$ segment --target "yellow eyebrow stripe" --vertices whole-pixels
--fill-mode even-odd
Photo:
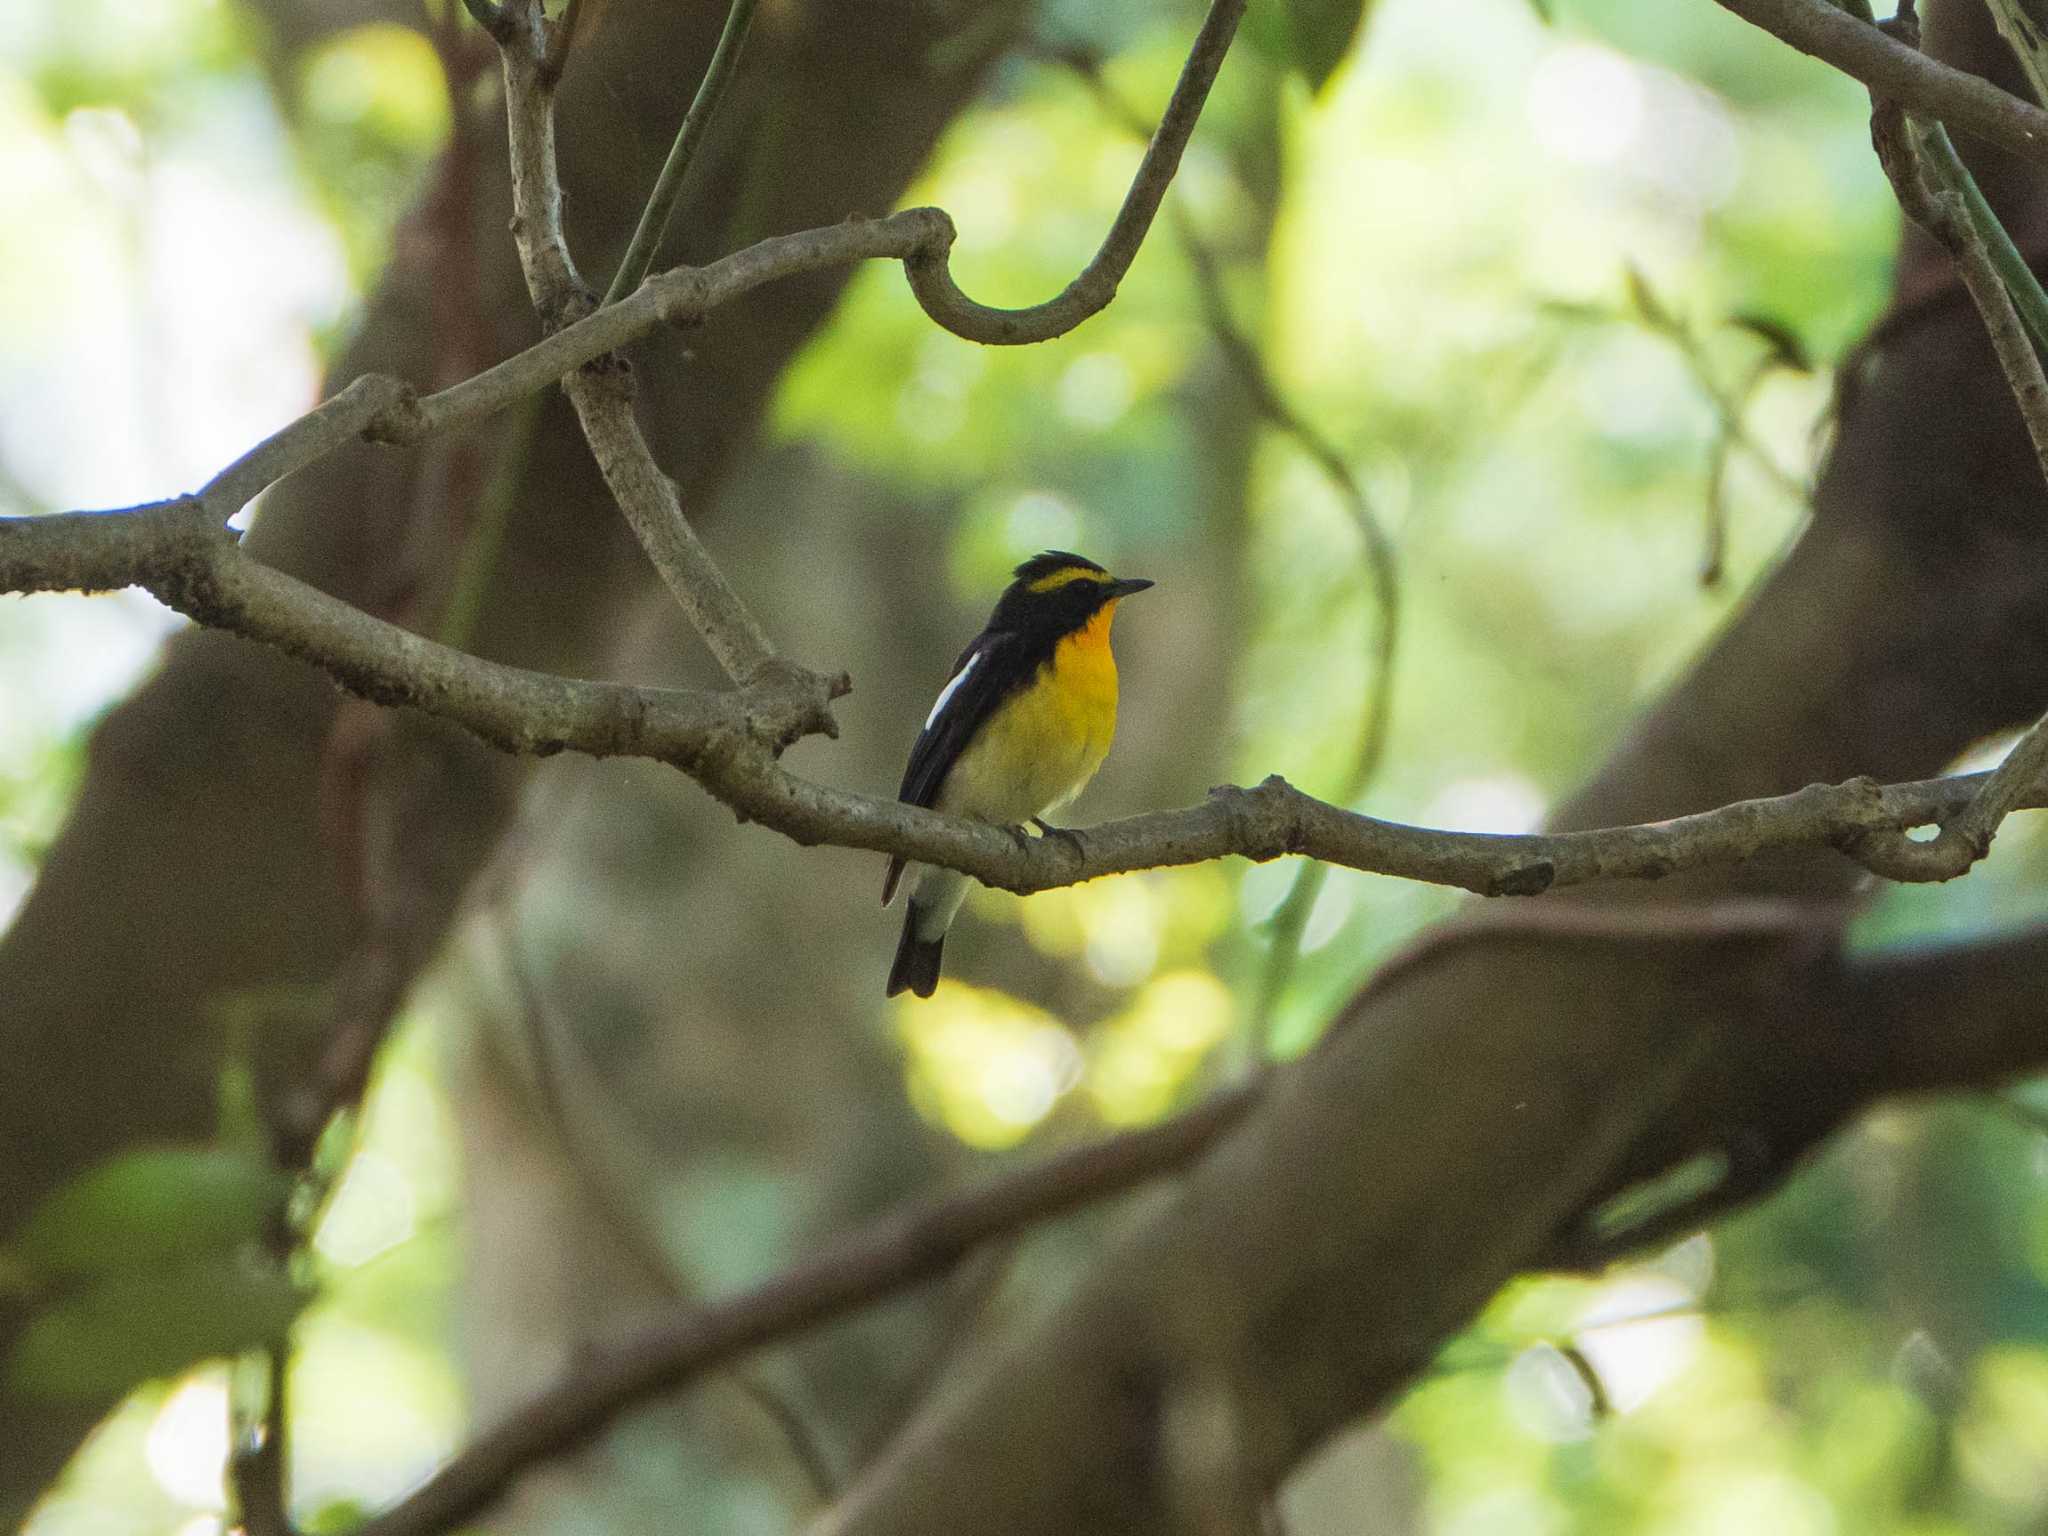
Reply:
[[[1099,583],[1107,583],[1112,579],[1107,573],[1083,567],[1068,567],[1056,571],[1031,583],[1027,590],[1037,594],[1047,593],[1074,582],[1083,580]]]

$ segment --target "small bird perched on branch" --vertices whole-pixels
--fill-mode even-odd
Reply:
[[[913,747],[899,793],[901,802],[1019,829],[1027,821],[1050,833],[1042,818],[1073,800],[1099,769],[1112,742],[1119,684],[1110,642],[1112,618],[1121,599],[1154,585],[1147,579],[1115,579],[1098,564],[1071,553],[1049,550],[1019,565],[983,631],[960,654]],[[965,897],[969,876],[928,866],[914,883],[886,992],[931,997],[939,976],[944,938]],[[891,901],[905,866],[901,858],[890,860],[882,900]]]

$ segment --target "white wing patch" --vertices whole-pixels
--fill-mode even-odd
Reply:
[[[938,696],[924,724],[924,730],[929,731],[959,689],[982,658],[983,653],[977,651],[951,680],[947,683]]]

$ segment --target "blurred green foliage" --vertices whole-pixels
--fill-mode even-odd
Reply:
[[[72,1276],[110,1268],[140,1269],[195,1254],[210,1254],[258,1241],[283,1208],[290,1182],[264,1159],[215,1148],[163,1147],[124,1153],[98,1165],[45,1198],[30,1215],[6,1251],[11,1268],[40,1278]]]
[[[250,1266],[238,1252],[227,1251],[141,1270],[104,1274],[42,1306],[7,1358],[4,1377],[10,1390],[37,1397],[90,1399],[180,1372],[196,1364],[260,1347],[284,1334],[308,1298],[281,1273]]]
[[[450,129],[450,107],[441,63],[430,41],[414,29],[387,24],[371,24],[340,32],[294,63],[294,88],[290,101],[295,142],[319,205],[344,235],[354,276],[366,284],[389,255],[396,215],[415,191],[424,160],[442,144]]]
[[[1174,194],[1229,261],[1232,298],[1290,400],[1344,451],[1401,545],[1406,620],[1391,759],[1364,804],[1400,819],[1501,830],[1531,826],[1714,630],[1796,530],[1804,509],[1758,456],[1803,480],[1825,439],[1829,368],[1884,304],[1897,217],[1867,148],[1861,90],[1691,0],[1379,0],[1361,44],[1358,0],[1256,6]],[[2048,1103],[1889,1111],[1835,1144],[1781,1197],[1666,1255],[1597,1281],[1537,1278],[1511,1287],[1409,1396],[1392,1423],[1420,1466],[1432,1530],[1945,1533],[2040,1529],[2048,1501]],[[917,494],[944,493],[963,510],[935,566],[967,612],[1027,553],[1059,545],[1150,572],[1188,552],[1203,463],[1187,403],[1217,366],[1183,255],[1162,227],[1111,310],[1059,346],[986,351],[933,331],[888,269],[859,274],[835,324],[785,379],[773,423]],[[46,238],[0,234],[0,400],[33,389],[52,343],[23,295],[46,277],[53,236],[114,246],[124,238],[67,127],[81,110],[122,113],[156,162],[271,163],[345,251],[351,305],[372,282],[450,119],[439,59],[416,31],[384,25],[341,31],[282,64],[242,6],[175,0],[145,7],[36,0],[0,23],[0,118],[76,174],[20,178]],[[1086,974],[1111,1002],[1091,1024],[964,982],[892,1015],[910,1096],[934,1125],[979,1148],[1155,1118],[1202,1089],[1241,1049],[1242,999],[1292,871],[1282,866],[1175,871],[973,907],[1051,965]],[[428,993],[384,1059],[357,1144],[314,1231],[315,1302],[295,1330],[295,1479],[311,1529],[395,1493],[459,1439],[457,1159]],[[300,1299],[291,1279],[227,1261],[271,1187],[224,1152],[134,1158],[60,1195],[9,1253],[9,1283],[71,1276],[9,1369],[49,1391],[170,1371],[279,1327]],[[1356,741],[1371,610],[1356,525],[1296,443],[1267,432],[1251,467],[1239,693],[1215,729],[1237,775],[1281,772],[1314,791],[1342,782]],[[1123,193],[1139,147],[1070,72],[1013,61],[909,196],[953,211],[963,286],[995,304],[1044,298],[1085,262]],[[227,1388],[205,1370],[140,1390],[95,1441],[34,1530],[216,1530]],[[78,777],[86,721],[120,682],[54,710],[23,679],[67,642],[0,606],[0,912],[48,840]],[[1315,908],[1277,1045],[1301,1050],[1375,962],[1452,903],[1445,893],[1338,871]],[[2022,821],[1967,882],[1886,892],[1859,927],[1859,943],[1977,930],[2043,912],[2048,839]],[[701,1169],[672,1219],[701,1274],[735,1284],[776,1252],[801,1192],[741,1165]],[[1179,68],[1193,6],[1049,4],[1044,37],[1101,51],[1115,91],[1154,112]],[[1735,399],[1748,447],[1728,457],[1724,582],[1699,586],[1710,470],[1727,428],[1715,400]],[[1282,104],[1276,226],[1267,251],[1244,153],[1273,98]],[[123,1286],[189,1291],[182,1332],[128,1337]],[[1768,345],[1800,350],[1821,370],[1746,380]],[[1042,1251],[1072,1265],[1091,1243],[1054,1233]],[[93,1263],[104,1253],[152,1258],[148,1274]]]

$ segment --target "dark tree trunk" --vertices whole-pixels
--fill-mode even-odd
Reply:
[[[80,799],[0,951],[0,1233],[12,1228],[38,1197],[94,1161],[137,1143],[207,1136],[214,1116],[224,1005],[282,987],[310,996],[333,980],[350,938],[349,911],[319,825],[319,778],[339,695],[309,668],[224,635],[192,632],[171,642],[161,672],[97,730]],[[826,223],[892,206],[1024,12],[1021,0],[959,13],[966,50],[933,67],[933,11],[909,0],[769,7],[676,220],[673,259],[707,259],[748,236]],[[608,669],[620,615],[651,583],[559,399],[550,402],[472,645],[486,656],[581,676]],[[722,0],[616,0],[575,59],[559,103],[569,234],[589,272],[610,271],[726,13]],[[635,351],[652,439],[718,549],[717,496],[785,364],[826,315],[845,278],[837,273],[787,281],[722,311],[683,346],[659,337]],[[420,455],[362,446],[312,467],[267,497],[249,548],[349,601],[384,610],[424,470]],[[503,825],[526,770],[458,734],[406,717],[399,753],[421,763],[413,813],[436,832],[400,972],[422,964]],[[401,249],[331,386],[368,369],[427,379],[435,277]],[[537,333],[504,230],[510,212],[499,128],[479,152],[474,218],[480,304],[497,354],[510,353]],[[0,1520],[17,1513],[46,1485],[106,1404],[52,1405],[0,1396]],[[802,647],[801,616],[764,605],[763,620]],[[0,1348],[23,1322],[17,1307],[0,1302]]]
[[[1278,1073],[1260,1107],[1188,1176],[1170,1205],[1104,1258],[1059,1313],[922,1416],[842,1504],[833,1536],[875,1536],[968,1529],[1068,1535],[1250,1528],[1253,1504],[1346,1420],[1383,1407],[1509,1275],[1567,1252],[1579,1218],[1606,1193],[1700,1151],[1732,1156],[1728,1201],[1755,1196],[1879,1084],[1929,1088],[2006,1060],[1973,1044],[1988,1025],[2039,1033],[2040,1000],[2016,1001],[2013,977],[2043,963],[2040,938],[1909,962],[1845,963],[1834,949],[1838,904],[1864,877],[1850,861],[1824,851],[1674,879],[1538,897],[1529,929],[1449,942],[1358,997],[1317,1052]],[[2026,723],[2048,707],[2048,497],[1974,310],[1947,285],[1945,262],[1914,235],[1901,259],[1899,313],[1847,405],[1809,530],[1735,623],[1556,818],[1571,828],[1645,820],[1866,772],[1881,779],[1932,775],[1984,735]],[[2011,64],[1977,3],[1934,0],[1928,43],[1952,61],[1996,73]],[[1706,903],[1744,895],[1814,913],[1813,929],[1768,940],[1686,921]],[[2048,199],[1995,156],[1974,156],[2020,239],[2042,230]],[[1608,935],[1568,937],[1542,913],[1614,915]],[[2043,1061],[2037,1046],[2004,1069]]]

